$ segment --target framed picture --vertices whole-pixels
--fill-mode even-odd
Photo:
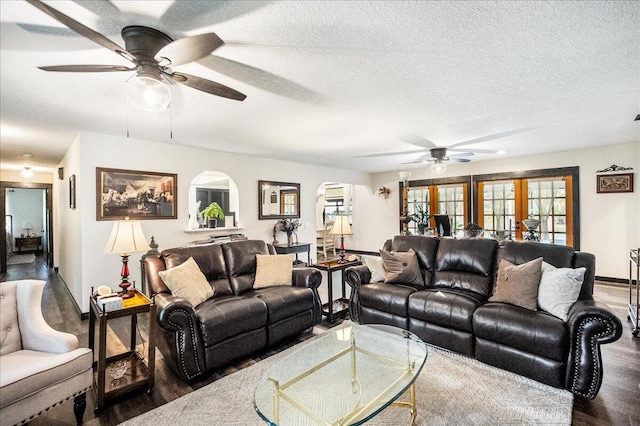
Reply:
[[[619,174],[605,174],[597,175],[597,193],[616,193],[633,192],[633,173],[621,173]]]
[[[69,178],[69,206],[72,210],[76,208],[76,175],[71,175]]]
[[[177,219],[177,174],[102,168],[96,168],[96,220],[123,220],[126,216],[136,220],[157,219]]]

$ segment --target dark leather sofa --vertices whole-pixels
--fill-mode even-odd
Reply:
[[[158,347],[167,361],[184,381],[191,381],[234,360],[248,355],[310,328],[321,321],[321,304],[317,289],[322,279],[319,271],[312,268],[293,268],[292,286],[281,286],[253,289],[256,270],[256,254],[275,254],[273,247],[260,240],[246,240],[226,243],[164,250],[158,257],[145,258],[145,270],[157,308],[157,319],[159,326]],[[157,273],[181,264],[190,257],[194,259],[215,291],[215,296],[195,307],[186,301],[173,295]]]
[[[388,324],[410,330],[428,343],[468,355],[488,364],[519,374],[558,388],[563,388],[592,400],[599,391],[603,375],[600,345],[615,341],[621,336],[622,326],[620,320],[605,306],[592,298],[595,275],[595,258],[592,254],[576,251],[568,247],[529,242],[498,242],[491,239],[458,239],[415,236],[397,236],[385,243],[384,250],[407,251],[411,248],[416,252],[426,286],[412,284],[370,283],[371,273],[366,266],[357,266],[346,269],[346,281],[352,288],[350,303],[350,317],[355,322]],[[525,263],[539,257],[556,267],[587,268],[578,301],[571,308],[566,322],[541,310],[535,311],[504,303],[487,302],[492,294],[499,261],[504,258],[515,264]]]

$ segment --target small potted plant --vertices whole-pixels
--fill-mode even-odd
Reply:
[[[213,202],[208,206],[201,212],[202,216],[208,220],[208,228],[217,228],[217,219],[224,220],[225,216],[223,210],[217,202]]]
[[[425,229],[429,228],[429,221],[432,216],[428,214],[424,207],[423,203],[415,203],[415,212],[410,216],[417,224],[419,234],[423,236]]]

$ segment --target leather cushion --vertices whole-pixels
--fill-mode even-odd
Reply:
[[[380,311],[389,313],[404,317],[408,317],[408,299],[410,294],[416,291],[419,286],[413,287],[406,285],[383,283],[371,283],[366,285],[361,286],[359,292],[359,301],[362,306],[373,308]]]
[[[232,294],[231,287],[228,279],[225,261],[220,244],[213,245],[207,245],[191,247],[175,248],[165,250],[161,252],[161,257],[164,261],[166,269],[170,269],[179,265],[186,261],[189,257],[193,257],[208,281],[215,290],[216,296]]]
[[[246,295],[253,294],[260,299],[266,304],[268,312],[268,324],[273,324],[281,320],[291,317],[308,310],[312,311],[314,307],[314,297],[312,289],[301,287],[280,286],[254,290]]]
[[[447,238],[442,238],[439,243],[435,261],[436,265],[433,281],[433,287],[444,287],[472,291],[488,298],[491,293],[495,268],[494,264],[498,241],[490,239],[466,239],[458,240]]]
[[[202,338],[206,347],[210,346],[232,337],[267,326],[267,307],[264,301],[254,296],[228,296],[210,299],[196,307],[196,314]]]
[[[566,323],[551,315],[541,311],[533,311],[507,304],[489,302],[477,308],[473,315],[473,330],[475,335],[480,338],[514,348],[535,355],[558,361],[566,362],[568,354],[569,332]]]
[[[441,289],[429,289],[413,293],[409,297],[408,312],[410,317],[424,321],[428,323],[432,323],[469,332],[473,331],[472,319],[474,310],[484,302],[483,298],[476,294],[459,290]]]
[[[223,249],[224,257],[227,265],[230,283],[234,294],[239,295],[252,289],[254,283],[257,264],[256,257],[257,254],[269,254],[269,250],[265,242],[260,240],[244,240],[240,241],[236,241],[224,244]]]
[[[437,238],[418,236],[395,236],[392,241],[386,241],[383,249],[388,251],[403,252],[413,249],[416,253],[424,279],[426,285],[429,286],[431,282],[433,273],[435,269],[435,258],[439,242]]]

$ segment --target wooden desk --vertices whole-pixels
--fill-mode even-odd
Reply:
[[[311,243],[296,243],[291,245],[281,244],[274,244],[274,248],[277,254],[295,254],[295,258],[294,265],[304,263],[298,259],[298,253],[307,253],[307,264],[311,264],[310,251]]]
[[[335,261],[322,262],[311,266],[322,271],[327,271],[328,295],[328,301],[322,305],[322,313],[327,316],[327,320],[332,324],[334,316],[339,317],[345,317],[349,310],[349,301],[346,297],[346,290],[344,276],[344,270],[352,266],[361,265],[360,261],[340,263],[334,260]],[[342,276],[341,280],[342,290],[342,297],[335,300],[333,300],[332,278],[332,271],[341,271]]]
[[[26,251],[35,251],[39,252],[42,248],[42,236],[35,236],[33,237],[15,237],[15,247],[19,253]]]

